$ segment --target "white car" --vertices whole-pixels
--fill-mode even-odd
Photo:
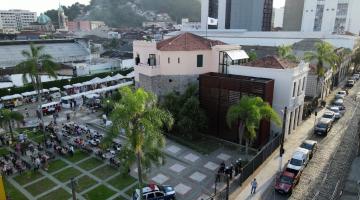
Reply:
[[[335,98],[337,99],[341,99],[345,98],[346,94],[347,95],[346,91],[340,91],[336,94]]]
[[[330,119],[333,123],[335,121],[336,117],[335,113],[332,111],[327,111],[323,114],[322,118]]]
[[[333,112],[335,116],[335,119],[340,119],[342,116],[342,114],[339,108],[340,107],[334,106],[330,107],[329,110]]]
[[[287,165],[287,168],[296,171],[301,171],[307,164],[309,160],[310,151],[306,149],[300,147],[299,146],[293,154],[291,160],[290,159]]]

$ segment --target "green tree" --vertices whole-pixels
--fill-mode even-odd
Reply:
[[[4,129],[8,128],[10,132],[11,136],[12,139],[13,137],[13,128],[12,126],[13,122],[22,122],[24,119],[24,117],[20,112],[12,111],[8,109],[0,109],[0,124]]]
[[[352,62],[354,66],[354,70],[355,72],[358,71],[358,70],[360,66],[360,48],[358,48],[353,55],[351,59],[351,63]]]
[[[255,97],[243,96],[237,103],[229,107],[227,112],[226,119],[227,123],[230,128],[237,124],[239,141],[241,145],[243,138],[245,138],[246,150],[246,155],[248,155],[248,147],[251,142],[256,139],[257,135],[257,130],[259,127],[261,120],[265,119],[273,121],[276,125],[281,126],[281,120],[279,116],[276,112],[268,103],[263,101],[260,97]]]
[[[337,56],[334,51],[334,47],[329,43],[325,42],[319,42],[315,44],[316,51],[314,52],[305,52],[304,59],[310,62],[316,62],[316,69],[317,81],[315,91],[316,96],[317,94],[318,84],[320,80],[324,75],[326,71],[326,66],[331,66],[329,67],[333,68],[335,61],[336,63]]]
[[[42,126],[42,130],[44,133],[44,143],[46,139],[45,136],[45,129],[42,110],[41,108],[42,102],[42,97],[41,92],[43,88],[42,84],[41,75],[46,73],[50,77],[57,79],[57,75],[55,71],[58,66],[53,60],[52,56],[48,54],[43,54],[42,52],[44,48],[43,46],[35,46],[34,44],[30,44],[30,51],[22,51],[22,55],[27,59],[16,66],[16,67],[19,72],[22,73],[22,77],[25,84],[29,82],[28,78],[30,78],[31,83],[34,89],[37,93],[38,99],[38,107]]]
[[[168,112],[157,107],[157,100],[155,95],[148,93],[141,88],[134,91],[127,87],[125,87],[120,89],[121,98],[115,105],[110,117],[113,123],[111,130],[103,142],[109,144],[113,138],[117,137],[123,128],[128,139],[125,144],[124,144],[120,153],[120,158],[123,162],[124,170],[128,170],[132,164],[136,162],[138,169],[139,188],[141,188],[143,184],[143,177],[152,164],[159,165],[164,163],[164,156],[162,150],[165,145],[165,138],[163,134],[163,128],[171,129],[174,122],[172,115]]]
[[[254,51],[250,51],[248,54],[249,58],[249,62],[256,60],[257,58],[258,57],[256,52]]]
[[[278,54],[278,55],[280,58],[292,61],[296,61],[297,59],[295,55],[293,53],[292,46],[290,45],[282,45],[277,48]]]

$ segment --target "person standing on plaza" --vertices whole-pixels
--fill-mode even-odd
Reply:
[[[251,194],[255,194],[256,193],[256,189],[258,184],[256,180],[256,178],[254,178],[254,179],[251,183]]]

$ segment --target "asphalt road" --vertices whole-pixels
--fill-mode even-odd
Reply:
[[[267,190],[262,199],[269,200],[281,200],[285,199],[298,200],[302,200],[306,199],[313,200],[319,199],[324,200],[328,200],[337,196],[339,192],[342,183],[342,179],[347,173],[351,164],[351,161],[353,153],[354,136],[357,133],[360,111],[354,99],[355,95],[360,91],[359,82],[349,91],[349,94],[344,101],[346,108],[346,113],[339,121],[335,123],[329,134],[325,137],[319,137],[309,132],[309,139],[318,141],[318,149],[314,156],[304,171],[302,175],[299,183],[294,190],[291,196],[286,196],[276,193],[273,188],[273,183]]]

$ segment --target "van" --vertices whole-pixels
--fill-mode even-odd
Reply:
[[[300,171],[302,171],[304,167],[308,164],[309,160],[310,151],[306,149],[300,147],[299,146],[293,154],[287,165],[287,169],[288,169],[293,172],[296,172],[296,174]]]

